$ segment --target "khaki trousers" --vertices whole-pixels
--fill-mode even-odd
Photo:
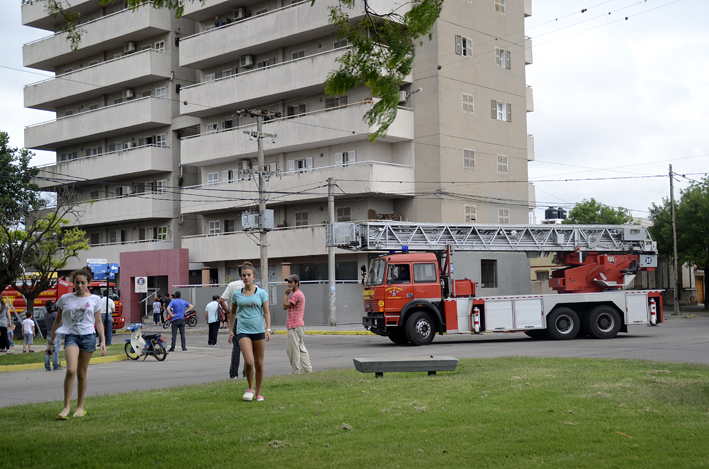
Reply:
[[[301,365],[304,372],[312,372],[312,367],[310,361],[308,352],[304,344],[304,326],[291,329],[288,329],[287,334],[287,340],[286,349],[288,357],[294,372],[301,372]]]

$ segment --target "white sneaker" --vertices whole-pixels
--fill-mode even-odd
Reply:
[[[251,401],[255,398],[254,397],[255,394],[253,390],[247,390],[244,394],[243,396],[243,400],[246,401]]]

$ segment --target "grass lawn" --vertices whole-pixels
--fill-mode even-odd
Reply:
[[[0,353],[0,366],[37,363],[44,363],[45,352],[46,348],[46,339],[34,338],[32,348],[36,353],[22,353],[22,341],[16,341],[12,354]],[[124,349],[125,342],[121,341],[120,343],[113,342],[107,349],[106,356],[125,354]],[[61,361],[65,359],[63,344],[59,354],[59,360]],[[95,351],[92,357],[101,357],[100,348]]]
[[[242,402],[245,381],[225,381],[212,384],[89,398],[86,403],[87,417],[65,421],[53,420],[61,406],[58,402],[0,408],[0,421],[6,430],[3,435],[1,467],[151,467],[348,468],[489,467],[532,468],[681,468],[709,467],[709,365],[594,359],[507,358],[461,360],[457,371],[429,377],[424,373],[386,374],[382,380],[349,369],[302,375],[265,378],[265,402]]]

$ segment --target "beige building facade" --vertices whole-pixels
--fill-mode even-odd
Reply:
[[[185,4],[184,16],[177,21],[172,12],[143,7],[131,12],[121,2],[101,8],[94,0],[76,0],[71,8],[80,11],[84,32],[78,51],[72,52],[64,34],[59,32],[61,19],[48,17],[41,3],[22,5],[23,24],[53,33],[23,47],[25,66],[53,72],[56,77],[25,87],[25,106],[54,112],[53,119],[26,127],[26,147],[57,152],[56,163],[42,167],[37,181],[44,190],[59,191],[68,184],[75,188],[79,210],[72,222],[86,231],[92,247],[68,268],[84,265],[88,257],[118,262],[119,253],[187,247],[192,271],[202,271],[192,284],[211,279],[220,283],[235,277],[237,265],[247,259],[258,266],[259,248],[252,236],[242,231],[241,212],[256,208],[258,171],[268,171],[268,208],[274,209],[275,230],[269,233],[269,278],[279,281],[285,268],[307,279],[326,279],[327,179],[336,180],[335,210],[337,221],[388,219],[419,222],[527,223],[535,192],[527,181],[527,163],[534,158],[533,137],[527,133],[526,113],[533,110],[532,88],[526,84],[525,67],[532,62],[530,40],[524,36],[524,20],[531,15],[531,0],[448,0],[429,40],[418,49],[413,74],[405,79],[398,116],[386,136],[373,143],[366,138],[372,130],[361,119],[377,99],[362,85],[339,97],[325,95],[323,83],[349,46],[328,22],[328,10],[335,0],[307,2],[280,0],[210,0]],[[245,109],[268,110],[272,118],[264,123],[265,168],[257,168],[256,120],[236,112]],[[338,279],[358,279],[359,266],[367,263],[367,255],[337,252]],[[369,2],[376,11],[405,13],[407,7],[388,0]],[[350,14],[356,20],[364,16],[360,3]]]

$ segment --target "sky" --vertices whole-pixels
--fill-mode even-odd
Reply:
[[[531,221],[541,221],[548,206],[562,206],[568,211],[578,202],[592,198],[609,206],[629,208],[634,217],[647,217],[650,206],[669,196],[669,164],[675,173],[675,198],[692,180],[699,181],[709,170],[709,121],[704,108],[709,102],[709,29],[705,26],[709,13],[709,0],[532,0],[533,15],[525,20],[526,35],[533,39],[533,64],[526,66],[526,79],[534,93],[534,112],[528,113],[528,132],[535,136],[535,160],[528,165],[530,182],[535,183],[537,207]],[[11,146],[24,147],[24,127],[54,118],[51,112],[23,109],[23,86],[46,78],[48,73],[22,68],[22,44],[48,36],[47,31],[21,26],[20,0],[1,0],[0,5],[0,43],[4,45],[0,58],[0,129],[9,133]],[[37,152],[33,162],[38,165],[54,162],[54,153]],[[510,3],[524,0],[506,0]]]

